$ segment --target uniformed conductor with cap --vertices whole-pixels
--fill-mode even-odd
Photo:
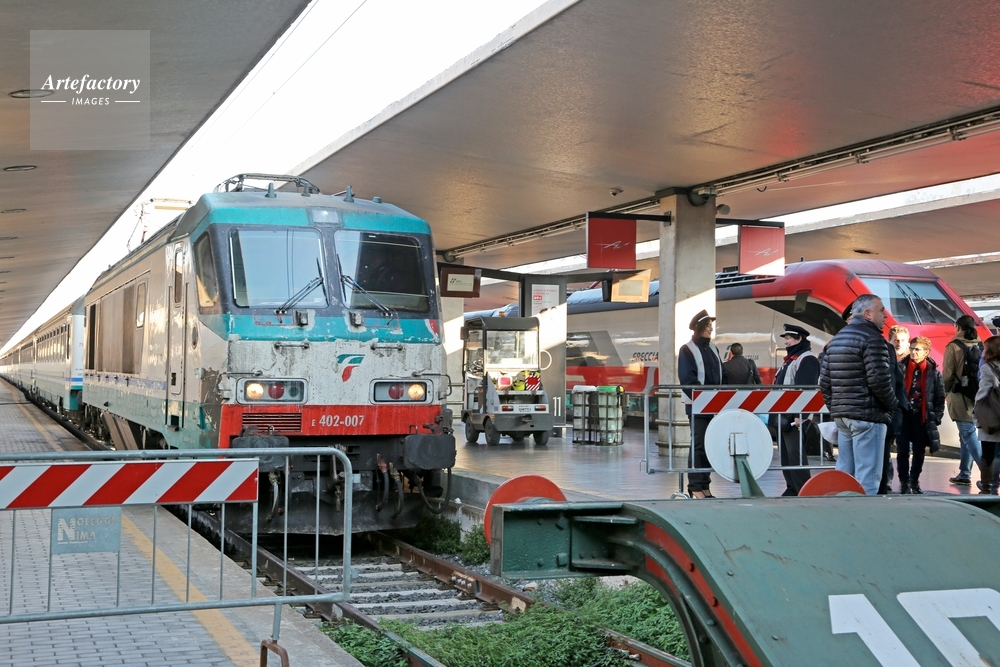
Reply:
[[[817,385],[820,371],[819,360],[811,350],[808,330],[798,325],[786,323],[781,335],[786,349],[786,354],[783,364],[775,375],[775,385]],[[813,426],[808,418],[801,418],[790,415],[775,415],[776,427],[780,426],[782,445],[780,449],[780,461],[782,466],[809,465],[804,450],[807,444],[819,443],[818,430],[814,430]],[[782,470],[787,485],[783,496],[797,496],[802,487],[810,477],[809,470]]]
[[[702,310],[693,317],[688,327],[693,331],[692,339],[680,348],[678,355],[678,380],[681,385],[720,385],[727,383],[727,374],[723,366],[719,351],[711,341],[715,318],[710,316],[706,310]],[[711,468],[705,450],[705,434],[712,417],[708,415],[692,415],[691,406],[689,402],[685,408],[691,424],[692,442],[689,466],[693,468]],[[710,484],[711,480],[710,473],[689,473],[688,493],[693,498],[711,498]],[[685,393],[690,400],[690,391]]]

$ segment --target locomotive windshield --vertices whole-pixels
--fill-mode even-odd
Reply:
[[[310,229],[243,228],[233,232],[231,237],[234,301],[238,307],[281,307],[294,301],[294,305],[306,308],[321,308],[327,306],[325,286],[322,238],[317,231]]]
[[[334,237],[341,276],[344,301],[350,308],[367,309],[389,309],[398,311],[427,312],[429,308],[429,300],[424,277],[423,253],[418,240],[412,237],[402,235],[341,230]]]
[[[903,323],[928,324],[952,324],[965,313],[948,296],[935,281],[925,280],[903,280],[867,277],[861,277],[873,294],[880,297],[886,308],[897,321]]]

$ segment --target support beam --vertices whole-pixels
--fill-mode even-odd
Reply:
[[[660,213],[671,216],[672,224],[660,227],[659,315],[659,384],[677,384],[677,350],[692,336],[688,325],[693,316],[703,309],[715,316],[715,242],[716,210],[714,197],[707,197],[701,206],[692,206],[686,194],[673,193],[660,199]],[[690,443],[690,436],[683,407],[679,401],[674,405],[676,443]],[[666,420],[670,413],[667,399],[659,402],[658,410],[661,420]],[[658,431],[658,444],[665,446],[668,441],[668,426],[661,426]]]

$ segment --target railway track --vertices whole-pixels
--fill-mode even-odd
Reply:
[[[332,622],[345,617],[362,626],[390,637],[404,650],[411,665],[423,667],[448,667],[382,627],[379,621],[390,620],[406,621],[426,630],[451,624],[478,625],[503,622],[503,609],[525,610],[536,601],[522,592],[442,558],[418,549],[382,533],[369,533],[368,537],[378,555],[352,558],[351,603],[321,604],[300,610],[307,615]],[[259,546],[257,552],[258,575],[279,594],[306,594],[336,591],[343,586],[343,563],[337,559],[299,560],[290,557],[287,565],[282,558]],[[609,644],[627,651],[635,664],[653,667],[691,667],[690,663],[613,631],[606,630]],[[248,570],[252,559],[252,544],[228,529],[223,537],[226,551],[244,562]],[[92,450],[107,450],[108,446],[70,425],[46,406],[35,404]],[[219,544],[221,527],[213,514],[195,510],[193,520],[214,543]]]
[[[351,568],[355,575],[351,582],[351,604],[325,605],[300,610],[307,615],[333,621],[344,617],[375,632],[387,635],[403,648],[412,667],[447,667],[382,627],[379,621],[396,620],[409,622],[425,630],[451,624],[474,625],[503,622],[503,609],[524,610],[536,602],[529,595],[445,559],[413,547],[382,533],[372,533],[368,536],[377,555],[352,558]],[[277,593],[300,594],[321,593],[340,590],[343,584],[343,564],[336,559],[290,558],[287,569],[281,557],[258,547],[258,576],[264,576]],[[613,631],[606,630],[609,644],[628,652],[635,664],[652,667],[691,667],[690,663]],[[227,531],[226,546],[249,567],[252,545],[241,537]],[[205,516],[204,520],[218,529],[213,517]]]

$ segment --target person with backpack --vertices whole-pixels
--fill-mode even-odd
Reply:
[[[993,392],[1000,390],[1000,336],[990,336],[984,343],[983,359],[984,363],[981,369],[979,387],[976,398],[976,403],[983,401]],[[997,495],[998,491],[994,478],[994,459],[997,451],[1000,446],[1000,431],[990,432],[991,428],[977,420],[978,436],[982,446],[981,485],[980,493]]]
[[[956,336],[947,346],[944,353],[942,372],[948,407],[948,413],[958,428],[960,440],[960,469],[957,475],[948,480],[953,484],[971,486],[971,464],[973,459],[982,472],[982,452],[972,413],[979,382],[979,367],[982,356],[983,345],[975,329],[975,319],[969,315],[963,315],[955,321]]]

